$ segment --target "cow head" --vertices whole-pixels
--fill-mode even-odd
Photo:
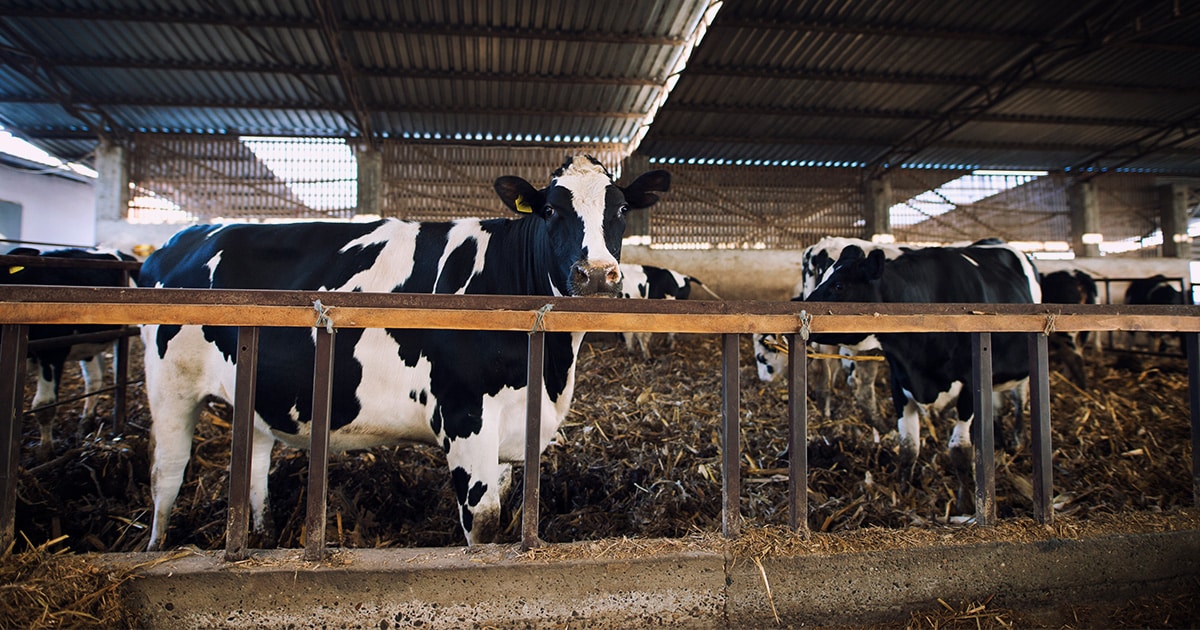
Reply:
[[[538,247],[548,255],[549,273],[556,292],[563,295],[615,295],[620,288],[622,277],[618,264],[627,211],[649,207],[658,201],[657,192],[665,192],[669,189],[670,175],[661,170],[647,172],[625,187],[616,185],[608,171],[594,157],[584,155],[570,158],[553,173],[549,187],[539,190],[520,177],[508,176],[498,178],[495,183],[496,192],[511,210],[542,222]]]
[[[867,255],[858,245],[848,245],[842,252],[836,263],[827,271],[823,280],[804,300],[814,302],[862,302],[867,303],[883,301],[881,285],[886,255],[883,250],[874,249]],[[812,340],[819,343],[849,345],[854,345],[863,341],[867,335],[860,333],[837,333],[831,334],[813,335]]]

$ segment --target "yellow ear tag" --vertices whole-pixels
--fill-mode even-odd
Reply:
[[[9,269],[9,273],[10,275],[15,274],[23,270],[25,268],[22,266],[11,266]]]
[[[533,209],[530,205],[526,203],[522,196],[518,195],[515,201],[515,205],[518,212],[525,213],[532,213]]]

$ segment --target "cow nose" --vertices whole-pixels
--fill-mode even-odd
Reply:
[[[583,262],[576,262],[572,267],[572,282],[576,295],[590,295],[598,293],[615,293],[621,280],[621,273],[619,267],[615,264],[606,264],[596,265]]]

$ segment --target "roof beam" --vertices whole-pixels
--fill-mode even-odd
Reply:
[[[66,112],[86,125],[96,137],[109,140],[123,136],[123,127],[91,99],[82,99],[77,96],[73,85],[54,66],[30,51],[35,49],[20,31],[7,20],[0,17],[0,31],[16,48],[0,46],[0,60],[52,97],[51,102],[63,108]]]
[[[321,33],[329,54],[338,68],[338,79],[349,103],[355,125],[364,139],[373,150],[380,149],[380,140],[374,133],[369,112],[364,105],[359,88],[360,79],[351,60],[348,46],[342,35],[338,17],[329,0],[313,0],[313,4],[321,22]]]
[[[1056,68],[1107,47],[1144,36],[1186,18],[1171,14],[1162,19],[1148,13],[1158,5],[1152,2],[1108,4],[1093,0],[1079,6],[1073,15],[991,72],[988,84],[964,90],[947,102],[939,116],[916,127],[870,161],[869,168],[874,175],[881,175],[903,164],[925,149],[934,145],[1025,87],[1031,82]],[[1077,42],[1064,44],[1063,40]]]
[[[319,65],[300,66],[271,63],[230,63],[199,61],[178,62],[137,60],[133,59],[49,57],[49,61],[62,68],[78,68],[132,70],[268,74],[275,74],[295,76],[336,76],[340,72],[335,66]],[[482,81],[569,84],[639,87],[661,87],[661,81],[639,77],[600,77],[577,75],[548,75],[521,73],[448,71],[405,68],[365,68],[359,67],[355,69],[358,76],[369,78],[460,81]]]
[[[958,87],[980,87],[987,83],[986,77],[971,75],[903,74],[863,71],[824,70],[813,68],[728,68],[709,65],[689,65],[686,72],[688,78],[712,77],[723,78],[749,78],[776,81],[797,81],[845,83],[868,83],[894,85]],[[1025,87],[1029,89],[1082,92],[1169,94],[1183,96],[1200,96],[1200,85],[1154,85],[1046,80],[1031,80]]]
[[[303,101],[277,101],[270,103],[254,103],[217,99],[163,99],[122,96],[97,97],[91,101],[97,105],[108,107],[164,107],[180,109],[199,108],[234,109],[350,111],[353,107],[348,101],[323,102]],[[368,103],[363,104],[366,111],[374,113],[438,113],[455,115],[542,116],[587,118],[639,119],[645,116],[645,112],[617,111],[512,109],[482,109],[462,106],[454,107],[431,105],[416,106]],[[5,102],[29,104],[59,104],[56,100],[50,98],[13,96],[5,98]]]
[[[462,24],[416,24],[404,22],[383,22],[363,20],[348,20],[341,23],[342,31],[350,33],[379,33],[415,36],[433,36],[490,39],[513,39],[675,47],[684,45],[687,41],[678,37],[632,33],[614,33],[580,30],[508,28]],[[10,17],[163,24],[183,24],[264,29],[295,29],[318,30],[322,28],[320,21],[306,16],[268,16],[232,15],[212,11],[178,12],[147,10],[130,11],[63,8],[48,8],[34,4],[33,6],[5,7],[4,14]]]
[[[722,106],[698,104],[677,104],[670,107],[672,113],[717,114],[793,118],[817,117],[822,118],[906,120],[933,120],[940,114],[930,111],[844,109],[805,107],[776,108],[747,106]],[[1148,128],[1162,125],[1165,121],[1129,119],[997,114],[982,114],[974,118],[975,122],[1011,124],[1074,125],[1083,126]]]
[[[1071,166],[1069,171],[1080,174],[1075,177],[1079,181],[1087,181],[1106,171],[1100,169],[1111,170],[1126,166],[1146,156],[1169,149],[1177,148],[1181,144],[1200,136],[1200,107],[1192,110],[1188,115],[1145,134],[1134,140],[1120,146],[1098,151]],[[1102,162],[1109,159],[1117,160],[1109,165]],[[1195,151],[1200,155],[1200,149]]]

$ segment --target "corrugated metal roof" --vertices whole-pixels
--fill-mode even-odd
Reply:
[[[1053,169],[1120,167],[1200,175],[1200,0],[978,3],[970,0],[891,2],[765,0],[725,1],[660,109],[665,91],[711,3],[707,0],[557,2],[553,0],[448,0],[384,3],[367,0],[245,0],[197,5],[176,0],[0,0],[0,123],[68,160],[87,156],[101,133],[116,137],[142,131],[316,136],[437,139],[466,144],[510,138],[515,142],[635,143],[645,157],[850,163],[878,171],[922,163]]]

